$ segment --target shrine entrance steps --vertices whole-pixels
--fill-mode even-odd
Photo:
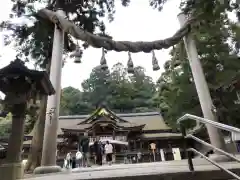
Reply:
[[[203,159],[194,159],[193,161],[195,169],[194,173],[189,171],[188,165],[186,160],[174,161],[159,162],[153,163],[131,164],[122,164],[114,165],[110,166],[106,165],[99,167],[84,168],[69,170],[64,171],[60,173],[37,176],[26,177],[26,180],[88,180],[126,180],[225,180],[234,179],[228,174],[220,170],[213,165],[210,164]],[[240,164],[233,162],[227,162],[225,163],[219,163],[224,167],[239,175],[240,175]]]

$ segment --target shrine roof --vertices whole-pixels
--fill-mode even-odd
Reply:
[[[159,112],[148,112],[144,113],[125,113],[115,114],[116,117],[120,119],[116,124],[121,127],[129,128],[134,127],[138,127],[143,126],[143,131],[160,130],[170,130],[172,129],[168,126],[167,126],[163,119],[163,118]],[[63,134],[62,129],[70,129],[74,130],[88,128],[92,125],[88,123],[85,122],[92,116],[90,115],[75,115],[73,116],[60,116],[59,119],[59,125],[58,134]]]
[[[171,128],[165,123],[163,118],[160,112],[154,112],[134,113],[116,113],[116,114],[111,111],[112,115],[119,120],[115,123],[118,127],[131,128],[141,128],[141,126],[143,131],[171,131]],[[62,129],[69,130],[78,130],[88,128],[90,128],[94,122],[94,119],[91,119],[95,113],[96,115],[97,109],[95,112],[90,115],[79,115],[63,116],[59,116],[58,136],[59,135],[63,134],[63,133]],[[31,132],[28,136],[32,136],[34,132]],[[108,108],[107,111],[110,111]],[[93,122],[89,122],[89,121],[93,121]]]
[[[115,126],[116,128],[123,129],[139,129],[139,130],[143,128],[146,125],[144,124],[139,124],[127,122],[125,123],[116,123]],[[92,125],[93,124],[76,124],[78,125],[74,125],[70,126],[72,125],[65,127],[61,128],[63,132],[64,131],[79,130],[86,131],[84,130],[91,129]]]

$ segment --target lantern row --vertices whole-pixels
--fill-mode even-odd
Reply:
[[[78,46],[74,52],[69,56],[72,58],[74,58],[74,62],[77,63],[81,63],[81,60],[83,52],[82,51],[79,46]],[[134,65],[131,57],[131,53],[129,51],[128,53],[128,57],[127,68],[127,72],[131,74],[135,73],[134,72]],[[107,70],[108,68],[107,62],[105,56],[105,51],[103,47],[102,50],[102,56],[100,62],[100,68],[103,70]],[[152,51],[152,63],[153,71],[157,71],[161,68],[160,67],[158,63],[158,61],[155,55],[155,53],[156,52]]]

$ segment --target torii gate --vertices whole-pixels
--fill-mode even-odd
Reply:
[[[191,24],[196,20],[193,18],[188,19],[184,14],[179,14],[178,18],[180,23],[181,27],[173,36],[164,40],[158,40],[150,42],[145,42],[115,41],[109,38],[97,36],[83,30],[73,23],[66,19],[66,16],[63,10],[59,8],[56,12],[46,9],[42,9],[37,13],[42,17],[48,19],[55,24],[54,38],[51,65],[50,79],[56,91],[56,95],[49,96],[47,104],[47,113],[46,118],[44,140],[43,144],[42,163],[41,167],[36,168],[35,173],[42,173],[57,172],[61,171],[60,167],[56,166],[56,158],[55,154],[57,145],[56,143],[58,122],[59,106],[60,102],[61,82],[62,56],[63,52],[63,45],[64,33],[66,32],[70,34],[75,38],[84,41],[88,44],[96,48],[103,48],[106,50],[113,50],[118,52],[122,51],[133,52],[133,53],[142,52],[148,53],[154,50],[166,49],[176,44],[183,39],[187,53],[194,80],[199,98],[202,110],[205,118],[217,121],[212,111],[211,111],[213,103],[210,94],[205,78],[201,64],[198,58],[198,55],[195,43],[193,39],[189,33],[191,28]],[[225,150],[223,138],[221,137],[219,132],[215,127],[207,126],[208,133],[212,144],[217,147]],[[49,115],[50,109],[55,109],[55,111]],[[156,60],[153,60],[153,65],[157,64]],[[132,61],[128,65],[133,66]]]

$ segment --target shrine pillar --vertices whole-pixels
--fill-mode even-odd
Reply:
[[[216,117],[215,110],[216,110],[213,104],[212,100],[208,86],[203,70],[201,63],[199,59],[195,41],[190,33],[189,33],[183,38],[185,46],[185,47],[189,61],[194,81],[199,99],[204,118],[217,122],[218,121]],[[222,135],[220,130],[215,127],[211,125],[206,124],[207,129],[211,144],[216,147],[223,150],[227,151],[225,143]],[[182,27],[185,25],[188,20],[188,17],[184,14],[182,13],[178,15],[178,19],[181,26]],[[225,159],[224,157],[220,157],[220,154],[217,152],[215,152],[217,155],[215,160],[221,160],[222,158]]]

